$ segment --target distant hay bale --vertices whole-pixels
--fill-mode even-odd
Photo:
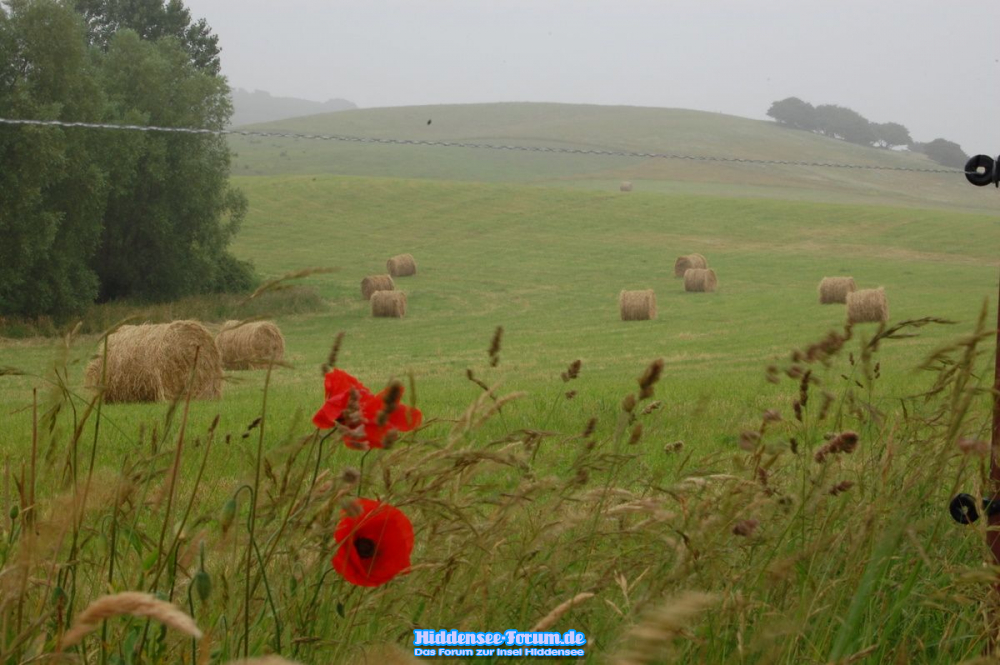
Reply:
[[[274,323],[266,321],[251,322],[240,325],[240,321],[227,321],[216,338],[224,369],[230,370],[266,369],[273,361],[278,362],[283,359],[285,343],[282,333]]]
[[[884,322],[888,320],[889,316],[888,304],[883,287],[876,289],[868,289],[855,291],[848,294],[846,299],[848,319],[848,323]]]
[[[624,290],[619,293],[619,305],[621,320],[625,321],[636,320],[647,320],[656,319],[657,314],[655,292],[651,289],[630,291]]]
[[[821,304],[846,303],[848,293],[856,291],[856,284],[852,277],[824,277],[820,283],[819,288],[819,300]]]
[[[387,262],[387,271],[392,277],[411,276],[416,274],[416,264],[414,258],[411,254],[402,254],[390,258]]]
[[[208,399],[221,397],[223,372],[221,357],[215,341],[206,328],[196,321],[177,321],[167,324],[148,324],[121,327],[107,339],[107,363],[104,398],[105,402],[142,402],[172,400],[182,396],[188,381],[191,376],[191,397],[195,399]],[[104,351],[103,343],[98,349],[97,357],[88,364],[85,373],[85,385],[96,389],[101,385]],[[193,366],[197,350],[197,365]]]
[[[406,297],[404,293],[400,291],[378,291],[372,294],[371,300],[371,309],[373,317],[404,318],[406,311]]]
[[[704,269],[708,267],[707,259],[702,255],[695,253],[678,257],[675,262],[674,269],[674,273],[675,277],[682,278],[687,270],[692,269]]]
[[[690,292],[715,292],[718,282],[715,271],[711,269],[689,269],[684,274],[684,283],[685,291]]]
[[[372,294],[377,291],[391,291],[395,289],[394,283],[390,275],[372,275],[364,278],[361,283],[361,292],[365,300],[370,300]]]
[[[631,192],[633,188],[632,182],[624,181],[620,185],[620,192]]]

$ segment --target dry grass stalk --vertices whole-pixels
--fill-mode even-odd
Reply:
[[[633,190],[633,186],[631,182],[627,181],[623,181],[620,185],[620,192],[630,192]]]
[[[250,322],[242,324],[238,321],[227,321],[216,338],[224,369],[232,370],[263,369],[282,360],[284,355],[285,341],[280,329],[273,322],[265,321]]]
[[[267,656],[229,661],[224,665],[302,665],[295,661],[289,661],[278,655],[269,655]]]
[[[856,292],[856,285],[853,277],[824,277],[818,287],[820,304],[846,303],[848,293]]]
[[[711,269],[700,269],[696,268],[687,270],[684,274],[684,283],[685,291],[690,292],[715,292],[718,282],[715,271]]]
[[[170,603],[160,600],[149,594],[137,592],[123,592],[118,594],[103,596],[92,602],[77,618],[72,628],[66,632],[60,644],[62,649],[77,644],[88,634],[99,627],[101,622],[112,617],[124,615],[153,619],[198,640],[203,635],[191,617]]]
[[[404,293],[400,291],[376,291],[371,298],[371,309],[373,317],[404,318],[406,311],[406,297]]]
[[[596,594],[588,592],[584,592],[578,594],[557,606],[531,628],[529,632],[544,631],[548,630],[551,626],[555,625],[561,617],[574,607],[593,597]]]
[[[619,295],[619,304],[621,320],[625,321],[636,320],[647,320],[656,319],[657,314],[655,293],[652,289],[631,291],[622,290]]]
[[[856,291],[848,294],[846,298],[848,319],[848,323],[884,322],[888,320],[889,316],[888,302],[883,287],[876,289],[869,289]]]
[[[395,290],[395,285],[390,275],[371,275],[364,278],[361,282],[361,291],[362,295],[365,300],[370,300],[372,294],[378,291],[390,291]]]
[[[387,271],[392,277],[411,276],[416,274],[417,269],[414,257],[410,254],[401,254],[390,258],[387,262]]]
[[[674,275],[679,278],[684,277],[686,271],[690,269],[704,269],[708,267],[707,259],[703,255],[695,253],[678,257],[675,262],[674,269]]]
[[[191,387],[192,397],[207,399],[220,397],[222,392],[222,361],[218,347],[208,330],[197,321],[177,321],[167,324],[146,324],[135,326],[123,326],[107,338],[108,348],[108,361],[104,399],[108,402],[143,402],[175,399],[183,394],[197,353],[197,361]],[[85,375],[86,386],[95,389],[101,384],[104,349],[102,342],[95,359],[88,364]]]
[[[670,662],[663,658],[664,652],[675,638],[683,635],[686,627],[696,616],[716,603],[716,596],[696,591],[685,591],[676,597],[646,614],[641,622],[632,628],[624,639],[626,648],[611,660],[616,665],[637,665],[647,663]]]

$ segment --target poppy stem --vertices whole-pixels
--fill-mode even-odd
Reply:
[[[357,497],[360,498],[361,496],[361,489],[363,485],[364,471],[364,466],[365,460],[371,451],[370,447],[368,450],[366,450],[362,456],[360,463],[359,477],[357,489]]]

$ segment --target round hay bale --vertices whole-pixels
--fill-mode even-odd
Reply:
[[[656,319],[657,314],[655,292],[651,289],[630,291],[622,290],[619,295],[619,305],[621,320],[625,321],[638,320],[647,320]]]
[[[620,192],[632,192],[633,188],[632,182],[624,181],[620,185]]]
[[[240,321],[226,321],[216,339],[223,365],[226,370],[266,369],[271,365],[271,361],[278,362],[282,360],[285,346],[284,338],[278,327],[272,322],[264,321],[250,322],[240,325]]]
[[[206,328],[196,321],[177,321],[167,324],[146,324],[135,326],[123,326],[107,338],[107,369],[103,371],[104,345],[99,346],[96,358],[87,365],[84,384],[91,389],[99,387],[104,372],[105,402],[145,402],[175,399],[183,395],[185,387],[191,376],[191,397],[195,399],[210,399],[221,397],[223,375],[221,357],[215,341]],[[197,365],[193,366],[197,350]]]
[[[402,254],[390,258],[387,262],[387,270],[391,277],[411,276],[416,274],[416,264],[414,258],[411,254]]]
[[[716,290],[718,281],[715,271],[711,269],[689,269],[684,274],[684,283],[685,291],[690,292],[713,292]]]
[[[818,287],[820,304],[846,303],[847,295],[852,292],[856,291],[856,284],[852,277],[824,277]]]
[[[400,291],[378,291],[372,294],[371,303],[372,317],[404,318],[406,311],[406,297],[404,293]]]
[[[674,269],[674,275],[679,278],[683,278],[687,270],[692,269],[704,269],[708,267],[707,259],[702,255],[695,253],[678,257],[675,262]]]
[[[395,289],[394,283],[390,275],[372,275],[364,278],[361,282],[361,291],[362,295],[365,300],[370,300],[372,294],[377,291],[391,291]]]
[[[889,316],[888,304],[883,287],[876,289],[868,289],[855,291],[848,294],[846,298],[848,323],[884,322],[888,320]]]

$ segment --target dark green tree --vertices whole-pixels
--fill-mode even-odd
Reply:
[[[970,157],[961,148],[959,144],[946,140],[941,137],[930,142],[913,144],[910,149],[926,154],[932,160],[942,165],[957,168],[963,168]]]
[[[0,135],[0,315],[59,316],[80,311],[97,296],[98,281],[89,263],[99,239],[108,181],[97,157],[101,151],[100,138],[87,130],[2,126]],[[7,117],[91,121],[99,120],[104,102],[88,57],[82,22],[72,10],[53,0],[11,0],[5,9],[0,5],[0,115]]]
[[[809,131],[813,131],[817,129],[815,108],[810,104],[795,97],[790,97],[773,103],[767,112],[768,116],[773,118],[780,124],[793,128]]]
[[[860,145],[872,145],[875,141],[875,134],[869,121],[860,114],[848,108],[836,105],[821,105],[816,107],[816,114],[818,130],[825,135]]]
[[[910,145],[912,143],[912,139],[907,128],[899,123],[890,122],[886,123],[873,123],[871,126],[875,139],[875,144],[880,147],[887,148]]]
[[[141,39],[154,41],[171,36],[180,41],[194,66],[213,75],[218,75],[220,71],[218,36],[214,35],[204,19],[192,22],[191,13],[180,0],[74,0],[75,7],[83,16],[87,25],[90,42],[106,50],[110,47],[111,41],[120,30],[130,29],[137,33]]]
[[[223,136],[156,132],[134,132],[120,142],[105,214],[103,233],[93,266],[100,279],[100,299],[131,297],[150,300],[167,300],[190,294],[249,285],[251,273],[227,254],[227,245],[237,231],[247,208],[244,196],[229,185],[230,151]],[[194,66],[178,40],[170,37],[148,42],[131,30],[121,30],[111,38],[107,52],[100,58],[102,82],[115,122],[172,127],[224,128],[231,113],[228,87],[224,79]],[[232,271],[243,269],[243,279],[233,279]]]

